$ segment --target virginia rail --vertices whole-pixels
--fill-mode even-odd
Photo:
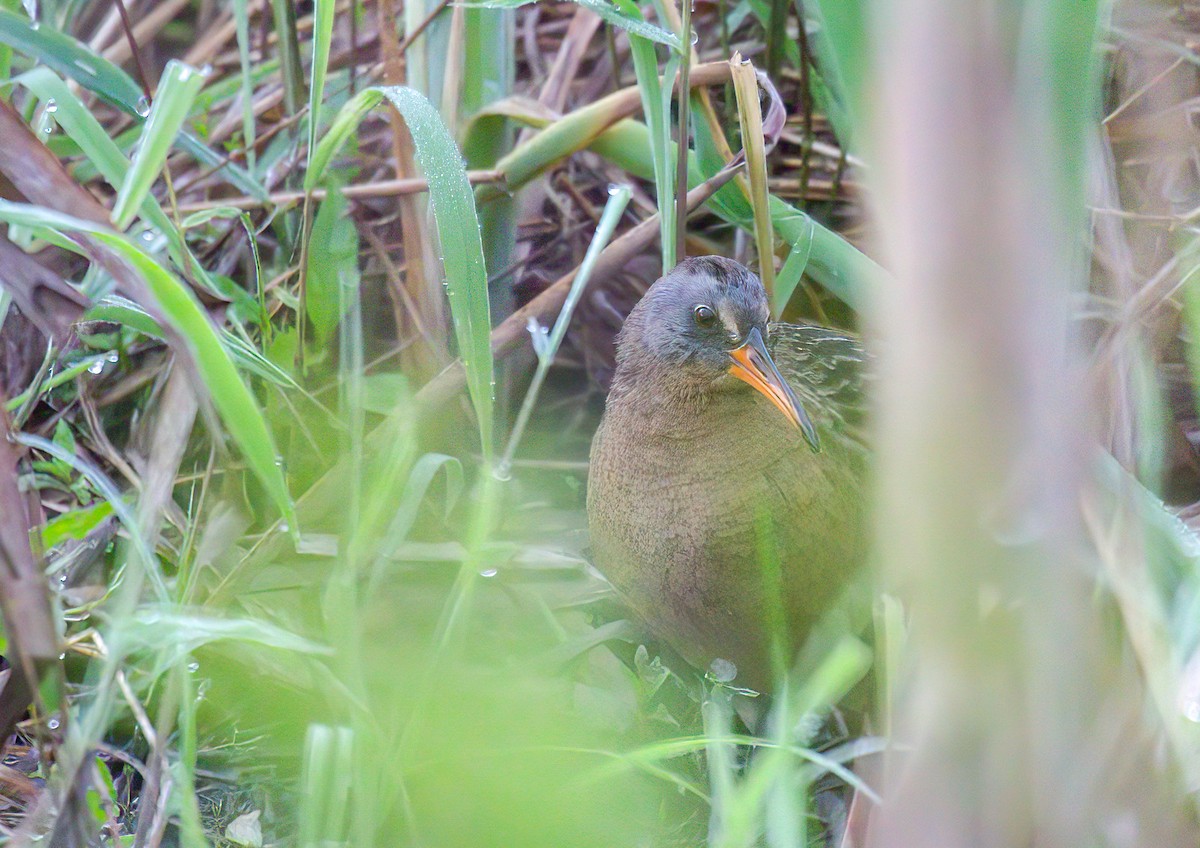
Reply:
[[[685,659],[702,670],[719,658],[736,666],[735,684],[769,692],[771,677],[769,609],[780,610],[786,618],[787,648],[794,650],[863,561],[867,545],[863,523],[865,454],[857,429],[862,417],[860,375],[864,354],[857,340],[818,326],[770,323],[767,295],[759,278],[736,261],[711,256],[687,259],[653,285],[631,313],[617,338],[617,366],[603,418],[592,443],[588,492],[589,521],[596,564],[644,621]]]

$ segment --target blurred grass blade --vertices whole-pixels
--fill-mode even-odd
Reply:
[[[309,655],[323,656],[331,653],[329,647],[298,635],[268,622],[244,618],[227,618],[184,611],[175,605],[159,604],[139,606],[127,619],[117,623],[123,648],[128,651],[152,651],[155,655],[152,676],[160,675],[200,648],[218,642],[234,642]]]
[[[404,487],[402,497],[384,537],[379,546],[371,577],[371,586],[376,587],[381,579],[384,567],[406,539],[415,523],[429,487],[439,471],[445,470],[446,505],[444,511],[447,515],[461,493],[463,482],[462,466],[458,458],[438,453],[427,453],[414,463]]]
[[[334,0],[314,0],[314,29],[312,41],[312,53],[310,73],[309,100],[309,151],[315,149],[317,136],[319,132],[321,108],[324,97],[324,86],[331,44],[335,4]]]
[[[307,731],[302,769],[301,790],[304,801],[300,806],[299,827],[299,845],[303,848],[324,848],[328,846],[345,844],[345,819],[350,811],[352,797],[349,790],[356,783],[353,767],[353,753],[354,731],[347,727],[336,727],[320,724],[310,724]]]
[[[84,233],[111,250],[134,269],[146,283],[162,313],[187,346],[216,408],[251,469],[262,483],[294,533],[298,532],[295,523],[292,504],[271,433],[253,395],[239,376],[208,317],[190,289],[123,236],[94,224],[37,207],[0,201],[0,220],[31,226],[42,226],[64,233]]]
[[[831,103],[827,104],[827,111],[842,149],[853,150],[857,143],[864,81],[870,76],[873,58],[869,43],[868,4],[862,0],[807,0],[803,7],[807,20],[800,20],[800,26],[806,26],[811,23],[809,41],[815,52],[818,67]]]
[[[200,89],[204,85],[206,74],[173,59],[167,64],[130,168],[118,192],[112,215],[116,228],[123,231],[129,226],[162,170],[167,157]]]
[[[234,18],[241,71],[241,95],[243,139],[248,167],[252,172],[256,162],[255,140],[256,136],[256,123],[253,104],[254,82],[250,52],[251,48],[251,40],[247,0],[231,0],[232,14]]]
[[[535,372],[520,409],[505,451],[496,469],[496,475],[507,480],[515,453],[531,413],[542,384],[565,335],[575,309],[589,280],[600,254],[611,238],[632,194],[627,186],[614,187],[609,190],[609,197],[585,256],[571,283],[571,287],[548,338],[543,342],[534,341],[538,359]],[[531,332],[542,332],[536,326]]]
[[[668,120],[669,106],[664,109],[664,86],[659,76],[658,61],[653,42],[630,31],[629,41],[645,117],[650,131],[650,148],[653,164],[657,203],[660,216],[660,236],[664,274],[677,264],[674,192],[674,153]],[[632,0],[617,0],[618,9],[631,18],[641,18],[641,12]],[[670,85],[669,80],[665,88],[669,99]]]
[[[403,117],[414,140],[417,159],[429,182],[429,193],[440,240],[446,288],[461,359],[466,372],[468,389],[478,420],[483,453],[489,462],[493,452],[493,371],[486,269],[474,198],[458,147],[428,99],[409,87],[368,88],[345,104],[311,157],[304,190],[317,187],[329,162],[368,111],[385,98]]]
[[[749,173],[750,191],[754,220],[754,232],[759,261],[759,273],[769,297],[774,301],[775,277],[772,222],[768,201],[767,178],[763,129],[756,71],[752,64],[735,52],[730,61],[733,84],[736,97],[743,144]]]

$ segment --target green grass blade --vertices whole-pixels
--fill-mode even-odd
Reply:
[[[117,229],[124,230],[130,225],[161,171],[178,134],[205,79],[205,74],[183,63],[172,60],[167,65],[132,162],[116,198],[112,216]]]
[[[353,221],[347,215],[347,202],[341,192],[331,188],[325,200],[321,202],[312,225],[307,256],[306,293],[307,313],[318,342],[322,343],[331,338],[344,317],[345,304],[342,292],[343,288],[357,288],[359,283],[358,254],[359,245],[358,232]]]
[[[365,115],[382,101],[384,95],[380,88],[368,88],[360,92],[348,101],[339,111],[328,130],[310,154],[303,187],[306,192],[318,187],[331,160],[357,128]]]
[[[309,150],[315,149],[319,129],[321,108],[324,95],[324,86],[331,44],[335,4],[333,0],[317,0],[314,4],[314,19],[313,48],[310,72],[309,101]]]
[[[576,306],[581,297],[601,252],[608,243],[629,201],[631,193],[627,186],[610,188],[609,197],[585,256],[573,280],[569,291],[553,327],[545,341],[539,341],[541,330],[535,326],[531,328],[538,360],[533,379],[526,393],[507,446],[495,472],[502,479],[507,479],[513,457],[531,413],[541,386],[565,335]]]
[[[660,215],[660,234],[664,273],[677,263],[674,197],[674,152],[668,119],[669,107],[664,109],[664,96],[669,98],[670,80],[664,85],[659,76],[658,61],[653,42],[630,31],[629,40],[647,125],[650,130],[650,149],[653,163],[656,194]],[[623,13],[632,18],[641,18],[641,12],[632,0],[618,0],[618,6]]]
[[[413,137],[418,161],[429,182],[429,191],[439,235],[449,303],[461,360],[466,370],[468,390],[478,419],[482,449],[489,462],[492,455],[493,381],[494,365],[491,347],[486,268],[475,202],[458,147],[432,104],[420,93],[407,87],[368,88],[345,104],[310,158],[304,189],[316,188],[329,162],[367,112],[385,98],[401,113]]]
[[[162,314],[188,347],[215,407],[254,474],[259,478],[277,507],[295,530],[292,502],[278,460],[273,438],[254,397],[238,374],[215,328],[189,288],[122,235],[96,225],[37,207],[0,201],[0,220],[12,223],[45,227],[64,233],[85,233],[109,248],[136,270],[146,283]]]

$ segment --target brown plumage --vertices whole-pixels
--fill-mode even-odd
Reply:
[[[592,444],[587,508],[597,565],[650,627],[690,662],[704,670],[717,658],[733,661],[738,671],[735,683],[764,691],[770,684],[768,612],[776,598],[785,614],[790,646],[794,650],[864,558],[867,542],[862,524],[864,451],[859,437],[862,349],[855,339],[821,327],[768,323],[769,311],[761,281],[740,264],[717,256],[688,259],[653,285],[629,317],[618,339],[618,365],[604,416]],[[773,586],[763,563],[777,561],[781,577]]]

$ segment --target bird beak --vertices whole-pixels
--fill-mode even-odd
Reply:
[[[753,327],[742,345],[730,351],[729,355],[733,361],[728,373],[748,384],[768,398],[802,434],[814,451],[819,451],[820,447],[815,427],[795,396],[791,388],[779,372],[768,352],[760,331]]]

